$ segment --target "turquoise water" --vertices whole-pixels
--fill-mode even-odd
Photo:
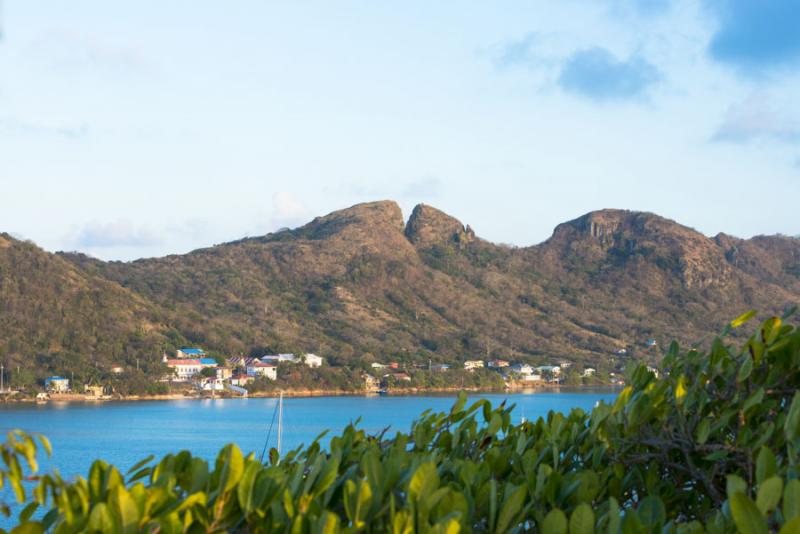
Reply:
[[[53,444],[54,454],[51,460],[42,462],[46,468],[57,468],[65,478],[86,473],[93,459],[101,458],[124,470],[150,454],[158,456],[187,449],[196,455],[212,460],[223,445],[234,441],[245,451],[261,451],[278,399],[225,399],[94,403],[0,404],[0,434],[3,438],[8,430],[17,429],[45,434]],[[370,432],[378,432],[388,425],[392,436],[395,431],[406,431],[423,410],[448,411],[455,399],[451,396],[375,396],[371,397],[342,397],[286,398],[284,402],[283,451],[308,443],[326,429],[334,433],[341,431],[346,425],[360,417],[360,426]],[[589,411],[599,400],[611,401],[617,393],[609,390],[583,391],[572,391],[474,395],[472,399],[487,398],[494,404],[506,400],[517,405],[514,418],[517,423],[523,413],[528,420],[547,414],[548,410],[567,411],[575,406]],[[275,434],[273,430],[270,446],[275,446]]]

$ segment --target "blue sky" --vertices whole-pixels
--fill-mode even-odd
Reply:
[[[614,207],[657,212],[711,235],[723,231],[744,237],[764,233],[800,234],[800,31],[800,11],[795,0],[580,0],[481,2],[304,2],[139,0],[125,3],[82,0],[3,0],[0,51],[0,230],[33,240],[48,250],[80,250],[105,259],[126,259],[174,253],[303,223],[315,216],[362,201],[390,198],[399,201],[407,216],[418,201],[437,206],[471,224],[481,237],[525,246],[547,239],[556,224],[596,209]]]

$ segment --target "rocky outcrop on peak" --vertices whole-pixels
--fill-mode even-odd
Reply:
[[[465,226],[457,219],[435,208],[420,203],[414,209],[405,228],[405,235],[414,245],[420,248],[428,248],[436,245],[455,244],[462,247],[475,240],[475,233],[469,226]]]

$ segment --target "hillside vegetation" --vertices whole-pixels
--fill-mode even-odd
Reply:
[[[800,239],[778,236],[742,240],[722,234],[711,238],[654,214],[613,210],[597,211],[558,226],[550,239],[536,246],[515,248],[480,240],[473,229],[433,207],[418,205],[406,222],[397,203],[386,201],[358,205],[318,218],[299,228],[167,257],[129,262],[104,262],[76,253],[51,254],[4,234],[0,239],[0,359],[9,368],[44,373],[94,369],[101,373],[113,364],[144,368],[159,361],[161,353],[185,344],[199,345],[214,355],[257,354],[268,351],[316,352],[337,366],[376,360],[455,362],[486,356],[541,363],[563,358],[595,367],[620,365],[619,350],[631,358],[656,361],[667,339],[691,340],[710,335],[740,309],[756,308],[771,314],[800,301]],[[649,338],[659,346],[647,347]]]
[[[36,471],[37,442],[28,435],[13,432],[0,450],[4,468],[0,468],[0,483],[9,485],[24,508],[17,516],[18,532],[208,532],[377,533],[540,532],[544,534],[692,533],[795,534],[800,530],[800,330],[785,323],[789,316],[770,318],[741,346],[723,336],[752,318],[751,312],[730,323],[705,349],[683,349],[672,343],[658,378],[644,366],[631,367],[627,386],[612,405],[601,403],[589,413],[576,409],[516,425],[512,424],[513,405],[491,406],[485,399],[468,406],[463,394],[448,413],[423,413],[407,433],[369,435],[352,424],[322,447],[318,440],[281,458],[273,448],[264,464],[253,454],[244,455],[234,444],[224,447],[213,465],[185,450],[158,460],[145,459],[125,474],[98,459],[86,477],[70,483],[53,474],[25,482],[29,471]]]

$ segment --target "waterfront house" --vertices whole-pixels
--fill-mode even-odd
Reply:
[[[384,378],[393,378],[394,380],[410,382],[411,381],[411,377],[405,372],[396,372],[392,373],[386,374]]]
[[[492,369],[497,369],[506,368],[510,366],[510,362],[500,359],[496,359],[494,360],[490,360],[487,364],[488,367]]]
[[[303,360],[306,366],[313,368],[321,367],[323,363],[324,359],[321,357],[311,353],[307,353],[303,358]]]
[[[233,370],[229,367],[216,367],[216,375],[217,379],[222,380],[226,380],[231,378],[233,374]]]
[[[450,369],[450,365],[446,364],[433,364],[429,366],[429,367],[432,372],[445,372],[449,370]]]
[[[70,391],[70,380],[59,376],[52,376],[45,379],[45,388],[48,392],[57,393],[66,393]]]
[[[591,377],[595,375],[596,373],[596,369],[592,368],[585,368],[583,371],[582,376],[585,377]]]
[[[243,374],[233,375],[230,379],[230,384],[236,386],[243,387],[251,383],[255,380],[254,376]]]
[[[468,360],[464,362],[464,369],[468,371],[473,371],[476,369],[480,369],[484,368],[484,360]]]
[[[247,365],[246,369],[247,375],[255,377],[264,377],[270,380],[277,380],[277,367],[275,364],[258,361]]]
[[[191,359],[205,358],[205,353],[202,349],[196,348],[181,348],[176,351],[176,358],[180,359],[184,358]]]
[[[166,361],[166,365],[173,371],[174,376],[174,380],[179,382],[186,381],[200,373],[203,367],[199,359],[174,359]]]
[[[528,375],[533,374],[533,367],[527,364],[522,363],[518,363],[508,367],[508,371],[512,373],[523,375]]]
[[[362,376],[364,381],[365,389],[368,391],[376,391],[380,389],[380,381],[375,377],[369,374],[365,373]]]
[[[104,397],[108,394],[109,390],[105,387],[101,385],[84,385],[84,393],[86,397],[99,399]]]
[[[547,365],[539,366],[535,368],[540,374],[549,374],[554,377],[558,377],[561,373],[561,369],[559,366]]]

